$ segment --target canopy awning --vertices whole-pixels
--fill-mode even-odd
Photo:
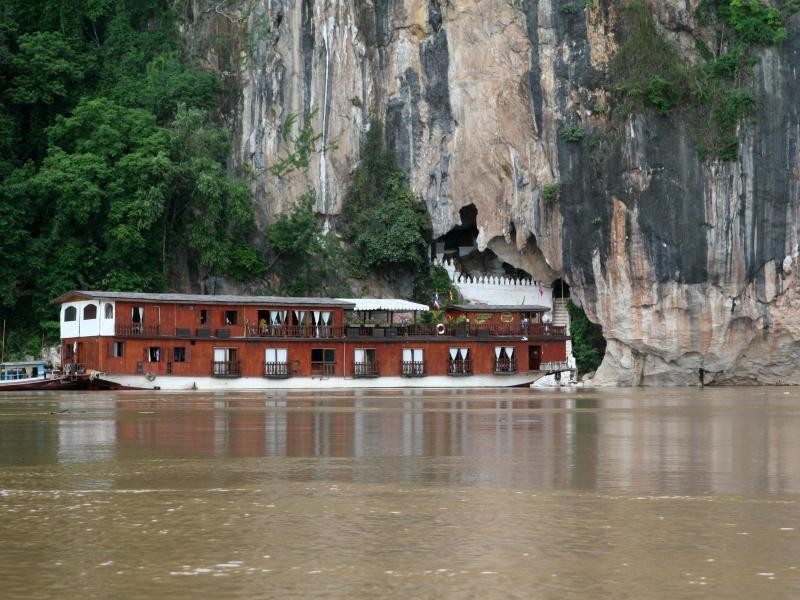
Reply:
[[[349,299],[339,298],[340,301],[355,304],[352,310],[359,311],[376,311],[399,312],[424,311],[428,311],[429,307],[425,304],[421,304],[401,299],[388,299],[357,298]]]

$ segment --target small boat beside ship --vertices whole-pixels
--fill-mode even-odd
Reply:
[[[53,369],[49,361],[43,360],[33,360],[29,361],[0,362],[0,391],[28,391],[50,389],[67,389],[78,381],[78,373],[67,376]]]
[[[436,321],[421,322],[420,314],[429,311],[427,306],[396,299],[351,299],[72,291],[53,301],[60,306],[61,352],[65,372],[77,370],[90,375],[92,385],[123,388],[177,390],[451,387],[491,387],[526,386],[547,375],[568,371],[566,327],[551,325],[550,307],[537,305],[490,306],[458,305],[447,307]]]

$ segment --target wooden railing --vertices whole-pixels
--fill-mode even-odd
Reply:
[[[289,377],[289,366],[288,362],[264,362],[264,376],[270,378],[285,378]]]
[[[455,359],[457,360],[450,359],[448,365],[448,375],[472,375],[472,359]]]
[[[216,377],[240,377],[240,366],[239,361],[214,361],[212,365],[212,375]]]
[[[512,374],[517,372],[517,362],[515,357],[510,358],[500,358],[496,359],[495,364],[495,374]]]
[[[402,361],[402,375],[408,377],[420,377],[425,375],[425,363],[422,361]]]
[[[304,325],[265,325],[260,327],[251,323],[246,328],[246,335],[249,337],[309,338],[335,338],[344,336],[344,327]]]
[[[312,376],[324,377],[333,376],[335,372],[336,363],[332,362],[321,362],[313,361],[311,370]]]
[[[160,335],[160,325],[150,325],[139,323],[115,323],[115,335],[120,336],[134,336],[151,337]]]
[[[324,339],[351,337],[479,337],[495,337],[499,336],[516,337],[522,336],[533,337],[566,336],[566,326],[531,324],[524,327],[511,324],[488,324],[480,325],[458,324],[429,324],[398,325],[390,327],[347,326],[271,325],[261,327],[251,324],[244,327],[244,336],[251,338],[281,338]],[[220,338],[237,337],[243,329],[233,328],[214,329],[203,327],[192,330],[185,328],[166,329],[159,325],[149,325],[134,323],[117,323],[115,327],[115,335],[120,336],[157,337],[165,336],[176,337],[191,337],[192,331],[197,338]]]
[[[355,362],[353,366],[354,370],[354,377],[377,377],[379,374],[379,366],[377,361],[369,361],[365,362]]]
[[[550,361],[540,363],[539,370],[549,372],[555,372],[566,371],[571,369],[567,361]]]

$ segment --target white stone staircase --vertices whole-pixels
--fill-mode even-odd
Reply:
[[[562,326],[566,326],[568,332],[570,322],[567,307],[568,300],[565,298],[553,298],[553,325]]]
[[[569,335],[570,320],[567,305],[568,299],[564,298],[553,298],[552,319],[553,325],[565,326],[567,335]],[[571,377],[564,377],[560,380],[556,380],[553,375],[548,375],[535,383],[534,387],[545,387],[556,386],[566,382]],[[569,376],[573,376],[575,372],[575,360],[572,354],[572,343],[570,338],[566,343],[567,364],[571,372]]]
[[[565,326],[567,335],[570,335],[570,320],[569,313],[567,309],[568,298],[553,298],[553,324]],[[575,370],[575,360],[572,354],[572,342],[570,338],[566,344],[567,361],[571,368]]]

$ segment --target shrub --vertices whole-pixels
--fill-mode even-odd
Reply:
[[[586,131],[581,127],[575,124],[569,124],[560,132],[560,136],[565,140],[569,142],[578,142],[584,138]]]
[[[570,333],[572,341],[572,353],[576,360],[578,373],[583,374],[597,369],[602,361],[605,352],[606,342],[602,335],[602,328],[589,320],[582,308],[568,301],[567,307],[570,317]]]
[[[550,206],[554,204],[558,199],[560,195],[560,184],[555,183],[543,186],[542,191],[542,200],[546,206]]]
[[[768,6],[760,0],[703,0],[695,11],[698,21],[717,30],[719,44],[725,51],[716,57],[701,40],[694,43],[703,61],[695,67],[689,66],[659,33],[648,8],[641,0],[627,0],[624,6],[623,43],[611,62],[611,76],[615,90],[624,97],[623,105],[629,110],[651,107],[664,117],[679,109],[685,112],[684,116],[697,123],[698,147],[702,158],[715,157],[724,160],[734,160],[738,153],[731,145],[739,122],[754,117],[757,106],[753,93],[742,88],[742,79],[748,72],[754,61],[751,51],[752,45],[772,45],[786,40],[786,21],[789,14],[800,9],[800,2],[793,0],[784,4],[782,10]]]
[[[714,112],[714,119],[724,128],[733,128],[742,120],[752,117],[755,113],[757,108],[757,104],[754,96],[750,91],[744,90],[733,90],[727,96],[722,103]]]

